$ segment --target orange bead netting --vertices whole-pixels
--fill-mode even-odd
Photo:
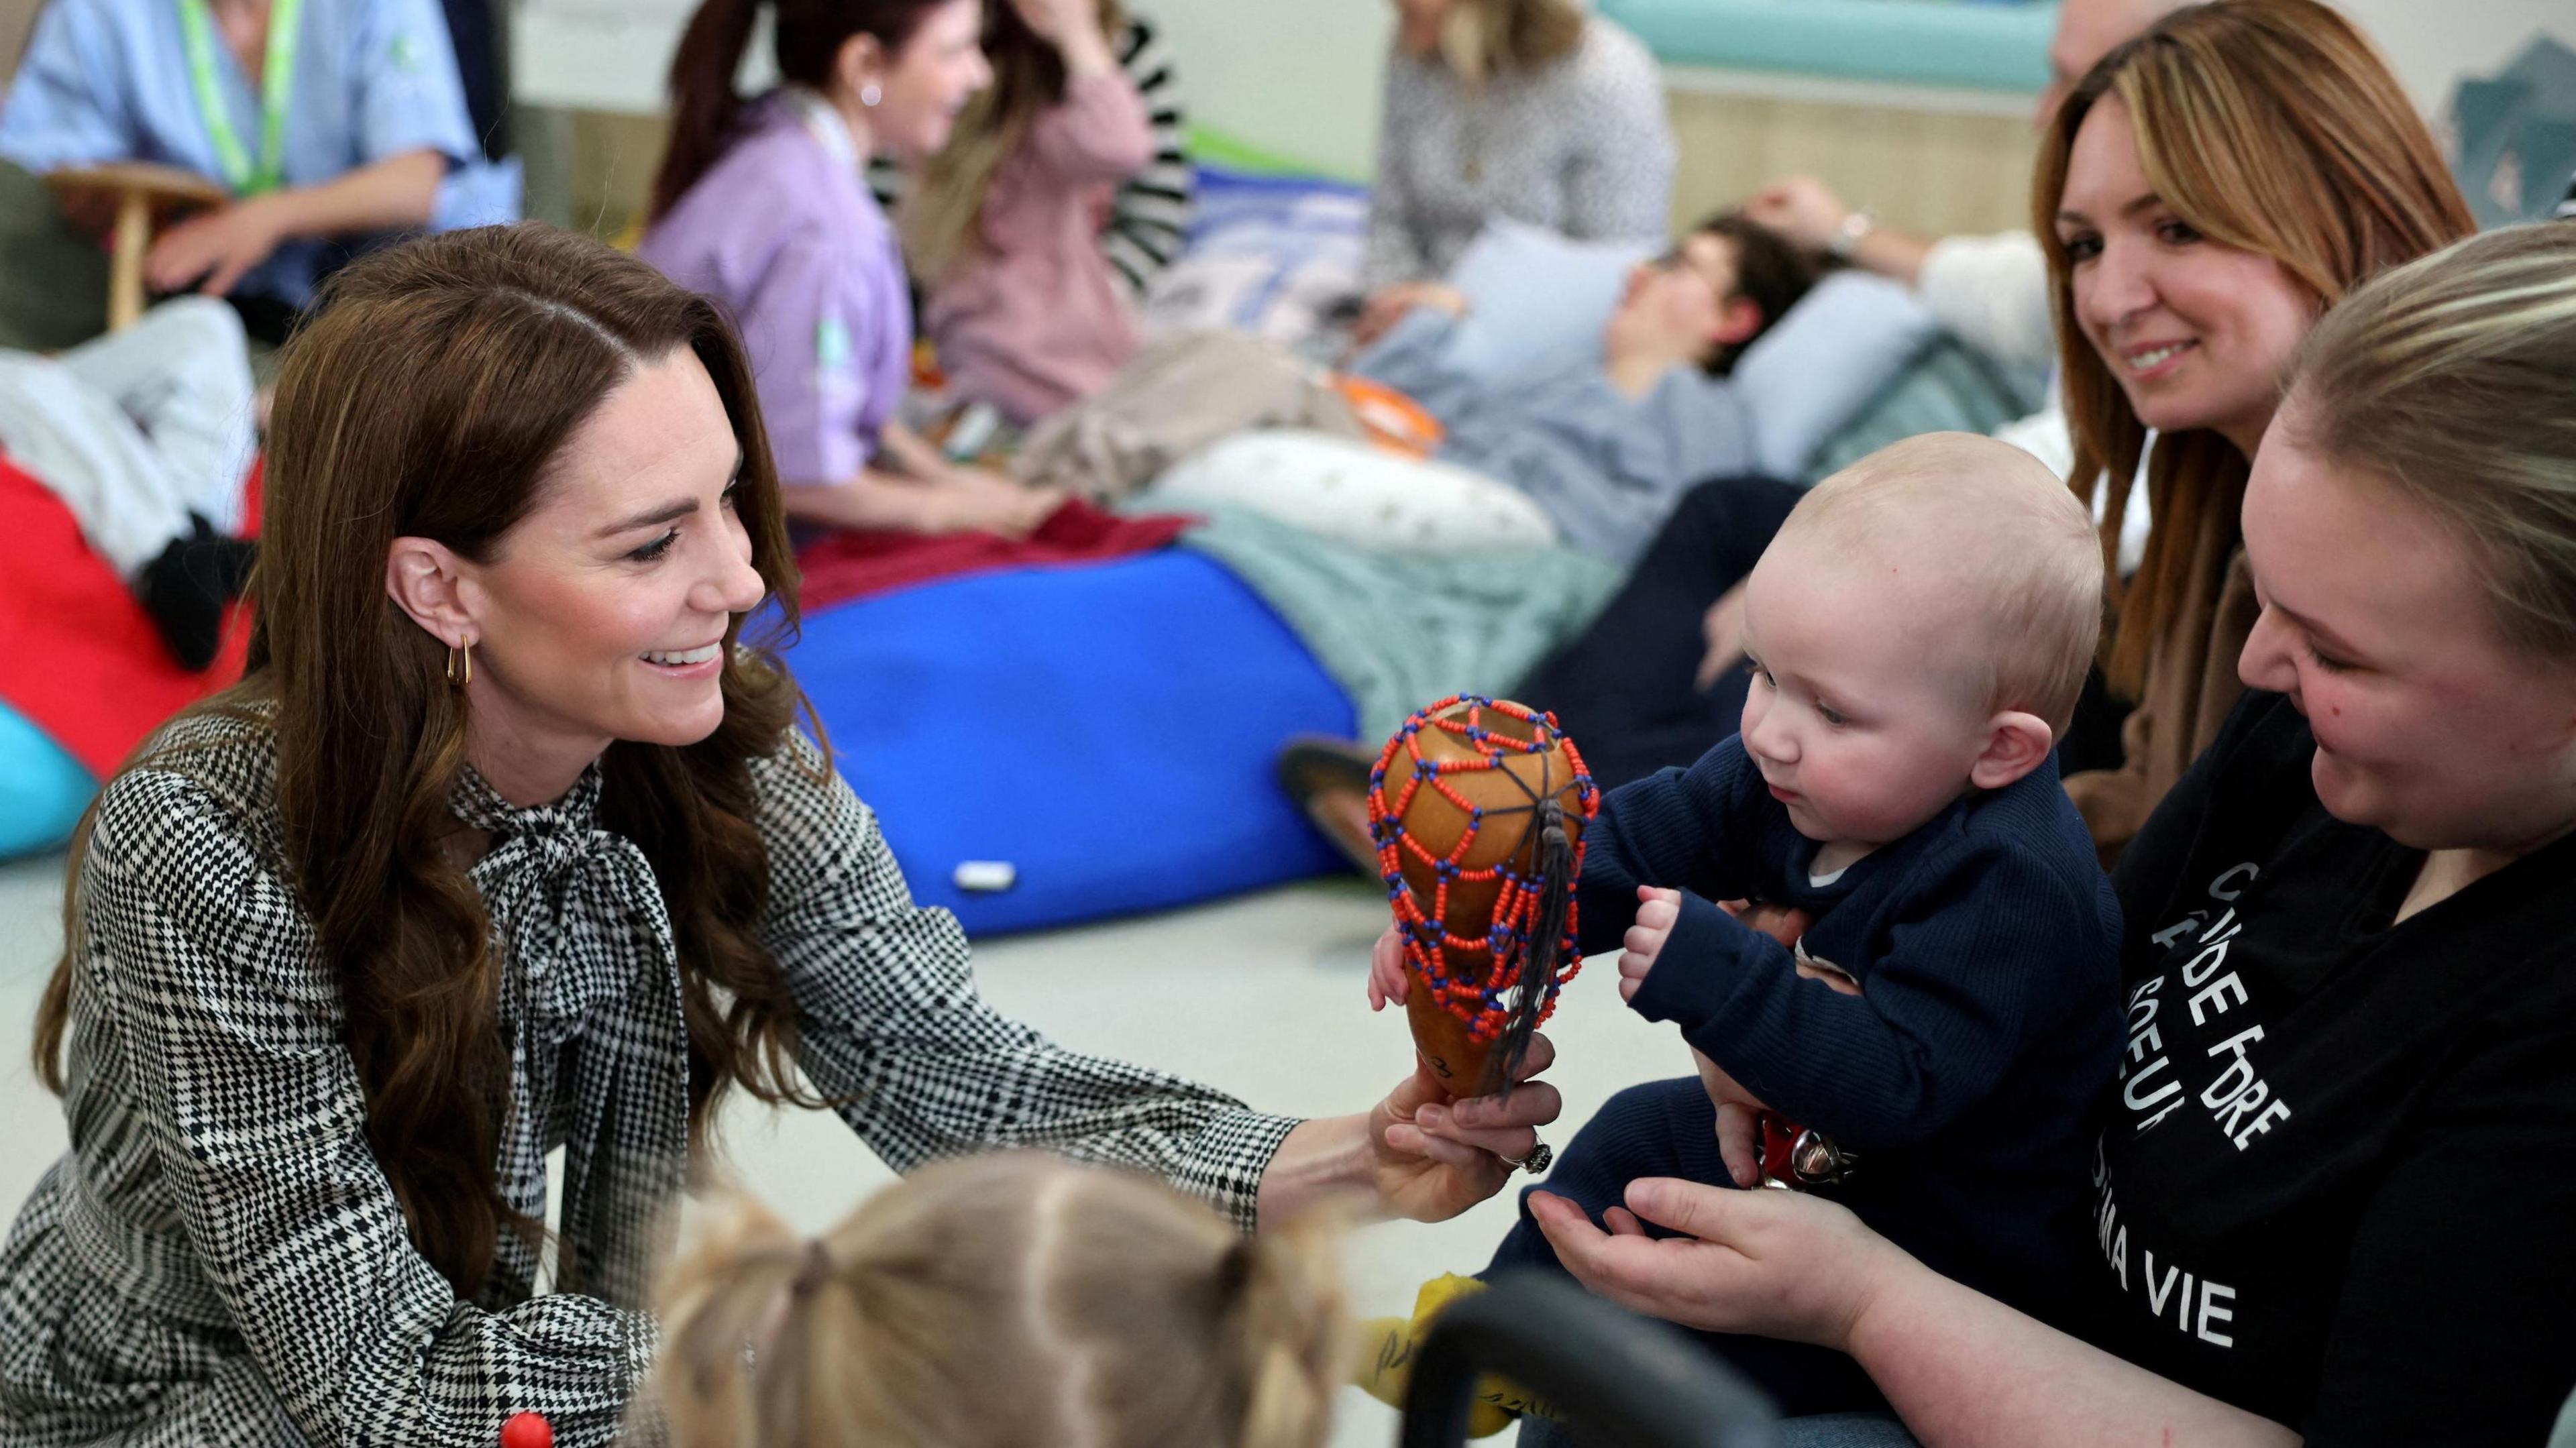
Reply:
[[[1566,787],[1544,767],[1536,790],[1500,766],[1510,756],[1544,755],[1563,745],[1582,820],[1596,813],[1600,796],[1576,749],[1561,732],[1553,715],[1477,696],[1460,694],[1417,712],[1391,738],[1370,775],[1369,827],[1402,939],[1406,963],[1444,1009],[1470,1026],[1472,1039],[1490,1043],[1507,1028],[1512,1011],[1505,998],[1517,986],[1546,900],[1541,880],[1512,869],[1512,861],[1537,852],[1525,846],[1545,803]],[[1446,855],[1435,855],[1404,827],[1403,819],[1423,788],[1430,788],[1468,818],[1467,828]],[[1490,925],[1482,939],[1451,934],[1446,921],[1452,884],[1501,881]],[[1500,772],[1518,788],[1529,803],[1490,810],[1464,797],[1447,781],[1454,775]],[[1545,985],[1538,1021],[1551,1013],[1560,989],[1580,968],[1574,903],[1566,899],[1555,971]],[[1472,870],[1462,865],[1490,817],[1498,828],[1516,818],[1524,840],[1494,865]],[[1471,758],[1431,760],[1420,751],[1424,729],[1436,729],[1472,747]],[[1489,951],[1493,967],[1482,981],[1463,979],[1450,967],[1450,950]],[[1427,910],[1403,875],[1406,854],[1432,868],[1437,882]],[[1487,728],[1488,712],[1527,723],[1533,738],[1524,741]],[[1583,846],[1579,834],[1573,843],[1571,879],[1579,877]],[[1399,773],[1397,792],[1390,801],[1387,781]]]

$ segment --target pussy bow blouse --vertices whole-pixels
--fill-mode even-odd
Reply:
[[[0,1251],[0,1445],[281,1443],[490,1445],[508,1413],[543,1412],[567,1446],[609,1441],[657,1342],[647,1303],[658,1219],[688,1170],[685,1030],[677,959],[664,903],[643,851],[599,824],[596,766],[556,804],[516,809],[469,771],[454,790],[453,813],[494,842],[472,871],[504,969],[499,1006],[513,1082],[497,1163],[501,1193],[517,1211],[544,1218],[547,1151],[565,1148],[561,1232],[572,1267],[562,1290],[536,1295],[536,1255],[507,1233],[485,1289],[467,1301],[412,1248],[399,1206],[365,1138],[365,1097],[344,1039],[339,990],[291,884],[274,797],[274,737],[256,720],[194,719],[171,730],[154,760],[107,787],[84,864],[66,1105],[72,1148],[44,1177]],[[773,881],[760,933],[796,996],[803,1070],[863,1140],[897,1169],[976,1148],[1035,1145],[1162,1175],[1250,1226],[1261,1173],[1292,1124],[1171,1076],[1063,1050],[981,1002],[954,917],[915,906],[873,817],[800,734],[754,768]]]

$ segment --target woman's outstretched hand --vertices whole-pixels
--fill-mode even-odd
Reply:
[[[1417,1061],[1416,1070],[1367,1115],[1370,1176],[1379,1200],[1388,1213],[1425,1222],[1450,1218],[1498,1192],[1537,1144],[1536,1128],[1555,1121],[1563,1106],[1557,1090],[1547,1082],[1531,1080],[1553,1063],[1554,1047],[1543,1034],[1534,1036],[1515,1078],[1519,1083],[1509,1095],[1453,1100],[1440,1080]]]

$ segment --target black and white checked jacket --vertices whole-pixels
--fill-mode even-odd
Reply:
[[[537,1296],[535,1256],[508,1235],[480,1299],[466,1302],[410,1245],[401,1211],[365,1140],[363,1095],[341,1032],[339,997],[284,868],[271,734],[256,722],[200,718],[173,727],[160,762],[122,774],[105,790],[84,867],[66,1104],[72,1147],[39,1184],[0,1251],[0,1445],[321,1443],[489,1448],[508,1413],[541,1411],[567,1448],[609,1441],[657,1343],[646,1305],[658,1221],[686,1174],[685,1038],[674,949],[663,901],[642,851],[596,824],[597,769],[552,807],[512,808],[468,772],[453,808],[495,841],[474,871],[504,963],[503,1030],[513,1056],[513,1097],[499,1159],[501,1189],[518,1211],[544,1216],[547,1150],[566,1148],[561,1228],[580,1278]],[[1171,1076],[1060,1049],[980,1001],[954,917],[916,907],[870,812],[799,736],[756,770],[773,883],[762,935],[798,997],[804,1070],[865,1142],[897,1169],[979,1147],[1035,1145],[1155,1172],[1251,1225],[1259,1178],[1292,1124]]]

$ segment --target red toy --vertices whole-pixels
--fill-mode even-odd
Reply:
[[[549,1421],[541,1415],[533,1412],[521,1412],[512,1415],[504,1421],[499,1436],[500,1448],[552,1448],[553,1436]]]
[[[1761,1187],[1799,1191],[1812,1186],[1840,1186],[1847,1180],[1858,1161],[1858,1154],[1845,1151],[1820,1132],[1798,1126],[1776,1112],[1759,1113]]]

